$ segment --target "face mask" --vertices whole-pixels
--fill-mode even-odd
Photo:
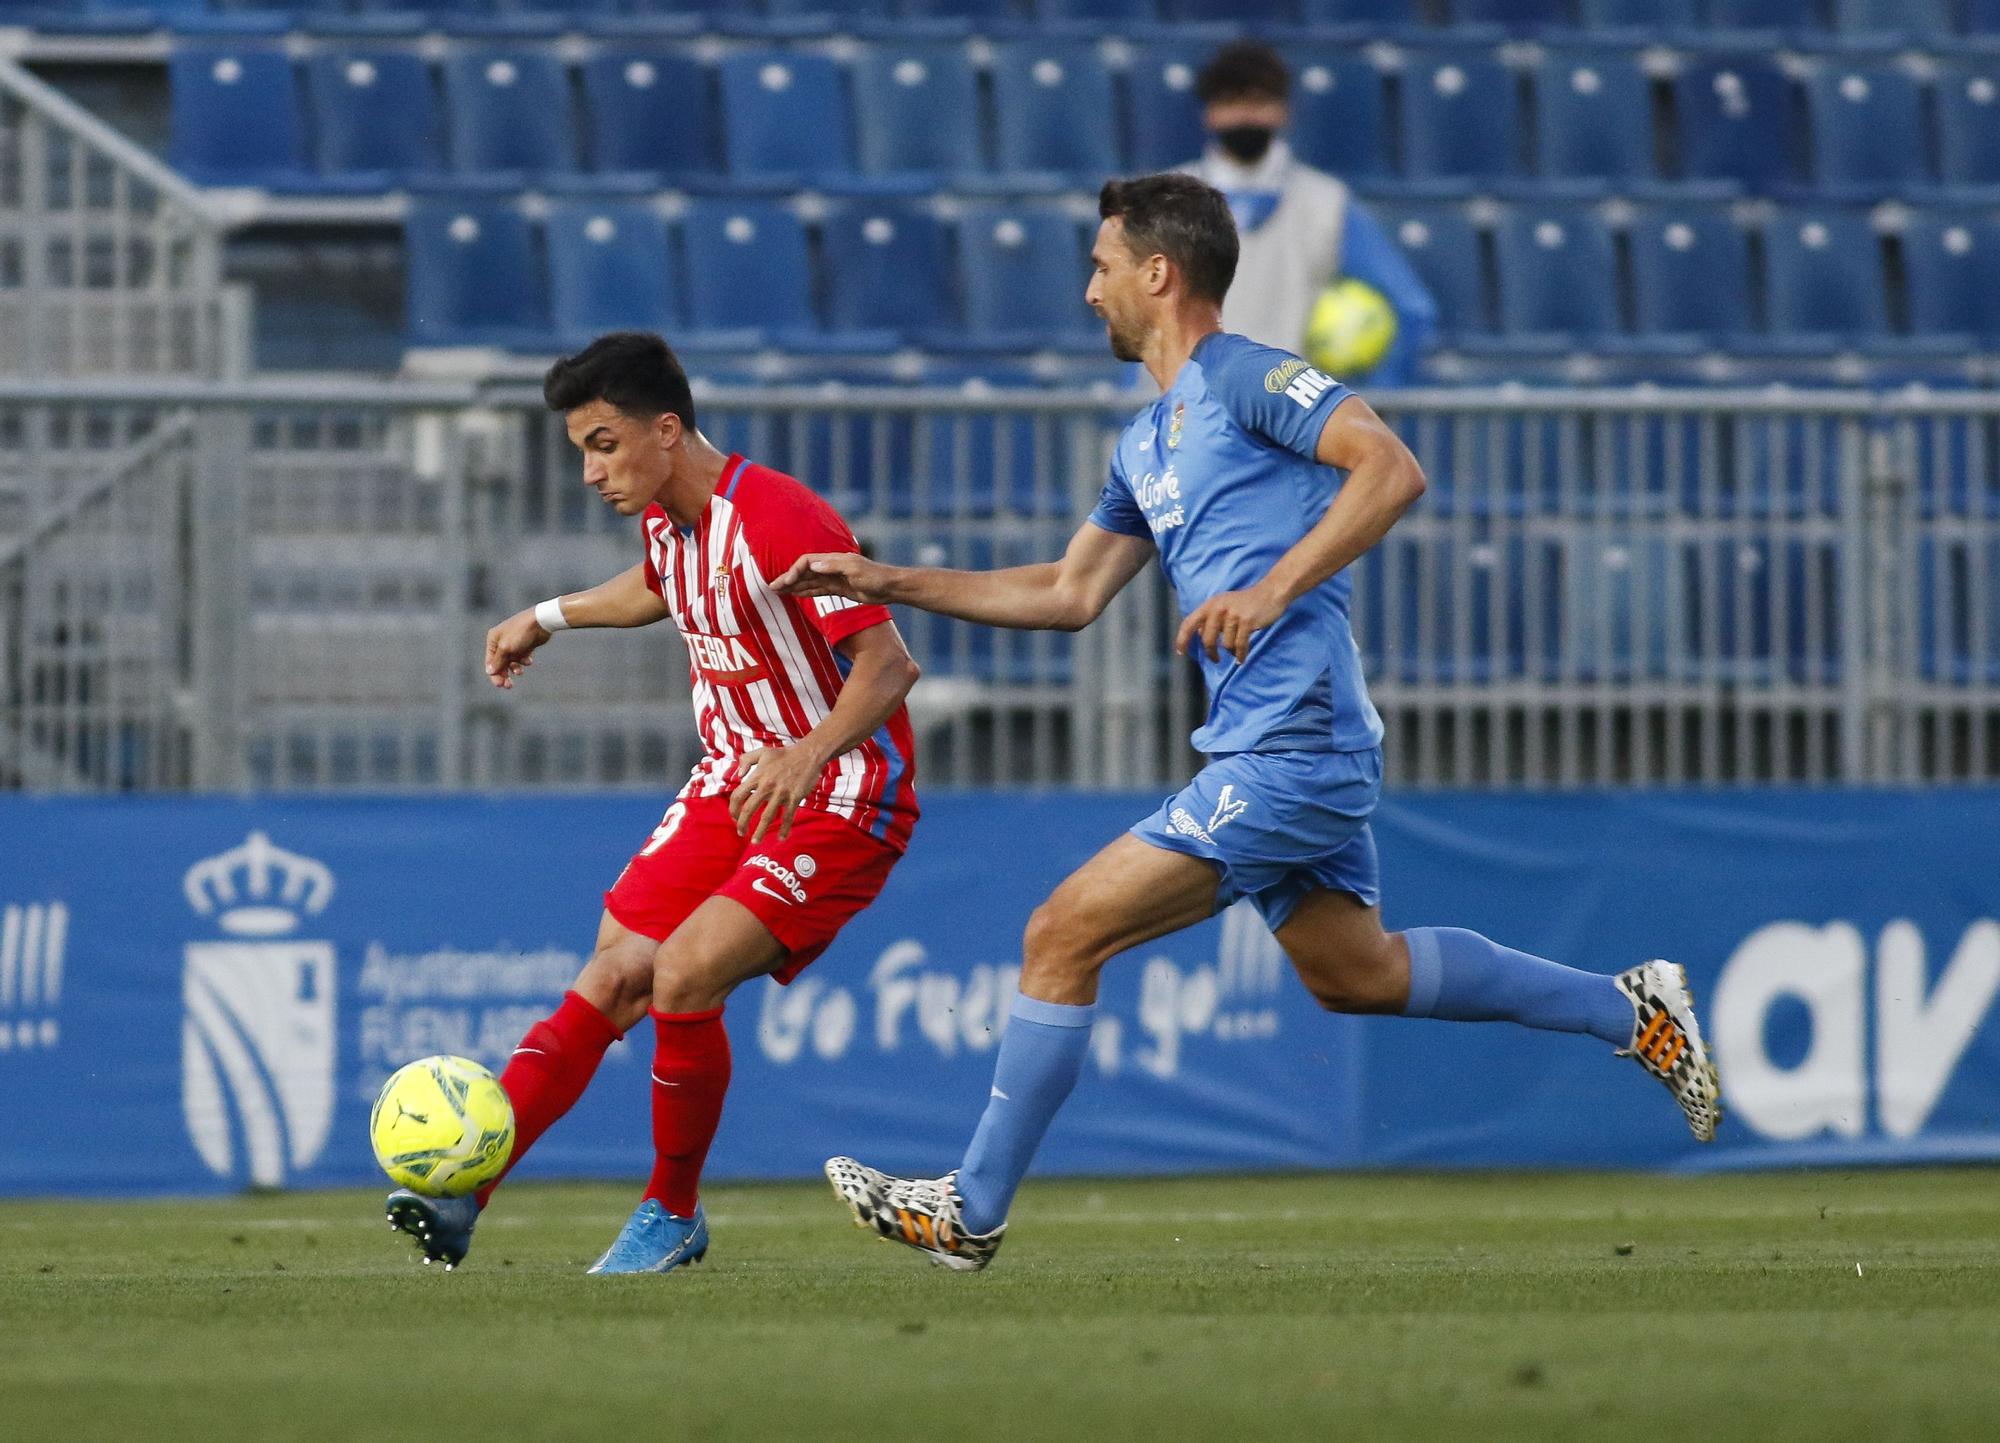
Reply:
[[[1215,138],[1225,152],[1238,161],[1247,165],[1256,163],[1264,157],[1270,148],[1276,133],[1273,127],[1257,125],[1237,125],[1215,131]]]

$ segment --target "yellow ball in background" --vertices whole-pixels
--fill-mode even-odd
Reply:
[[[395,1183],[431,1197],[464,1196],[500,1175],[510,1158],[515,1134],[515,1122],[509,1098],[493,1075],[477,1063],[461,1057],[435,1056],[407,1064],[386,1081],[369,1118],[371,1138],[377,1161]]]
[[[1357,279],[1343,279],[1325,289],[1315,302],[1307,324],[1304,355],[1316,368],[1337,379],[1363,376],[1381,362],[1395,341],[1398,323],[1394,308],[1379,290]]]

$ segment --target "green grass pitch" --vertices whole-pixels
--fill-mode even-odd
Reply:
[[[2000,1171],[1948,1170],[1665,1179],[1643,1176],[1340,1176],[1030,1184],[997,1265],[984,1275],[950,1275],[857,1232],[823,1186],[713,1188],[713,1250],[702,1268],[657,1279],[582,1276],[636,1199],[633,1186],[519,1186],[501,1195],[458,1273],[423,1268],[381,1219],[380,1193],[290,1194],[196,1203],[0,1204],[0,1435],[15,1440],[147,1440],[730,1439],[1422,1439],[1922,1440],[2000,1438]]]

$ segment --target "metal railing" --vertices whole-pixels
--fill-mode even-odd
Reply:
[[[676,785],[698,754],[683,658],[669,628],[560,637],[513,693],[493,692],[479,672],[484,627],[528,602],[600,581],[637,558],[637,532],[587,493],[559,422],[521,390],[355,384],[0,382],[0,785],[55,789]],[[1483,786],[1988,779],[2000,765],[2000,396],[1603,392],[1401,392],[1378,401],[1427,468],[1430,494],[1355,571],[1355,633],[1386,721],[1389,774],[1402,784]],[[984,568],[1055,557],[1094,500],[1132,397],[738,389],[700,394],[703,429],[719,444],[809,480],[841,509],[869,549],[890,560]],[[1153,567],[1080,634],[999,632],[914,613],[898,618],[926,674],[913,699],[922,777],[933,785],[1161,786],[1186,772],[1203,702],[1192,666],[1168,654],[1176,617],[1169,589]]]
[[[247,310],[238,294],[221,280],[221,223],[207,198],[163,164],[7,57],[0,55],[0,376],[94,375],[213,376],[240,371],[247,353]]]

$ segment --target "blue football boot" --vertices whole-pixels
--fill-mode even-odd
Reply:
[[[422,1250],[424,1263],[443,1262],[446,1271],[452,1271],[467,1255],[480,1210],[475,1196],[444,1198],[424,1196],[408,1189],[399,1189],[388,1196],[386,1208],[390,1227],[413,1236]]]
[[[587,1271],[592,1274],[664,1273],[683,1265],[699,1262],[708,1251],[709,1235],[704,1209],[698,1204],[691,1218],[669,1214],[657,1200],[648,1198],[640,1204],[607,1251]]]

